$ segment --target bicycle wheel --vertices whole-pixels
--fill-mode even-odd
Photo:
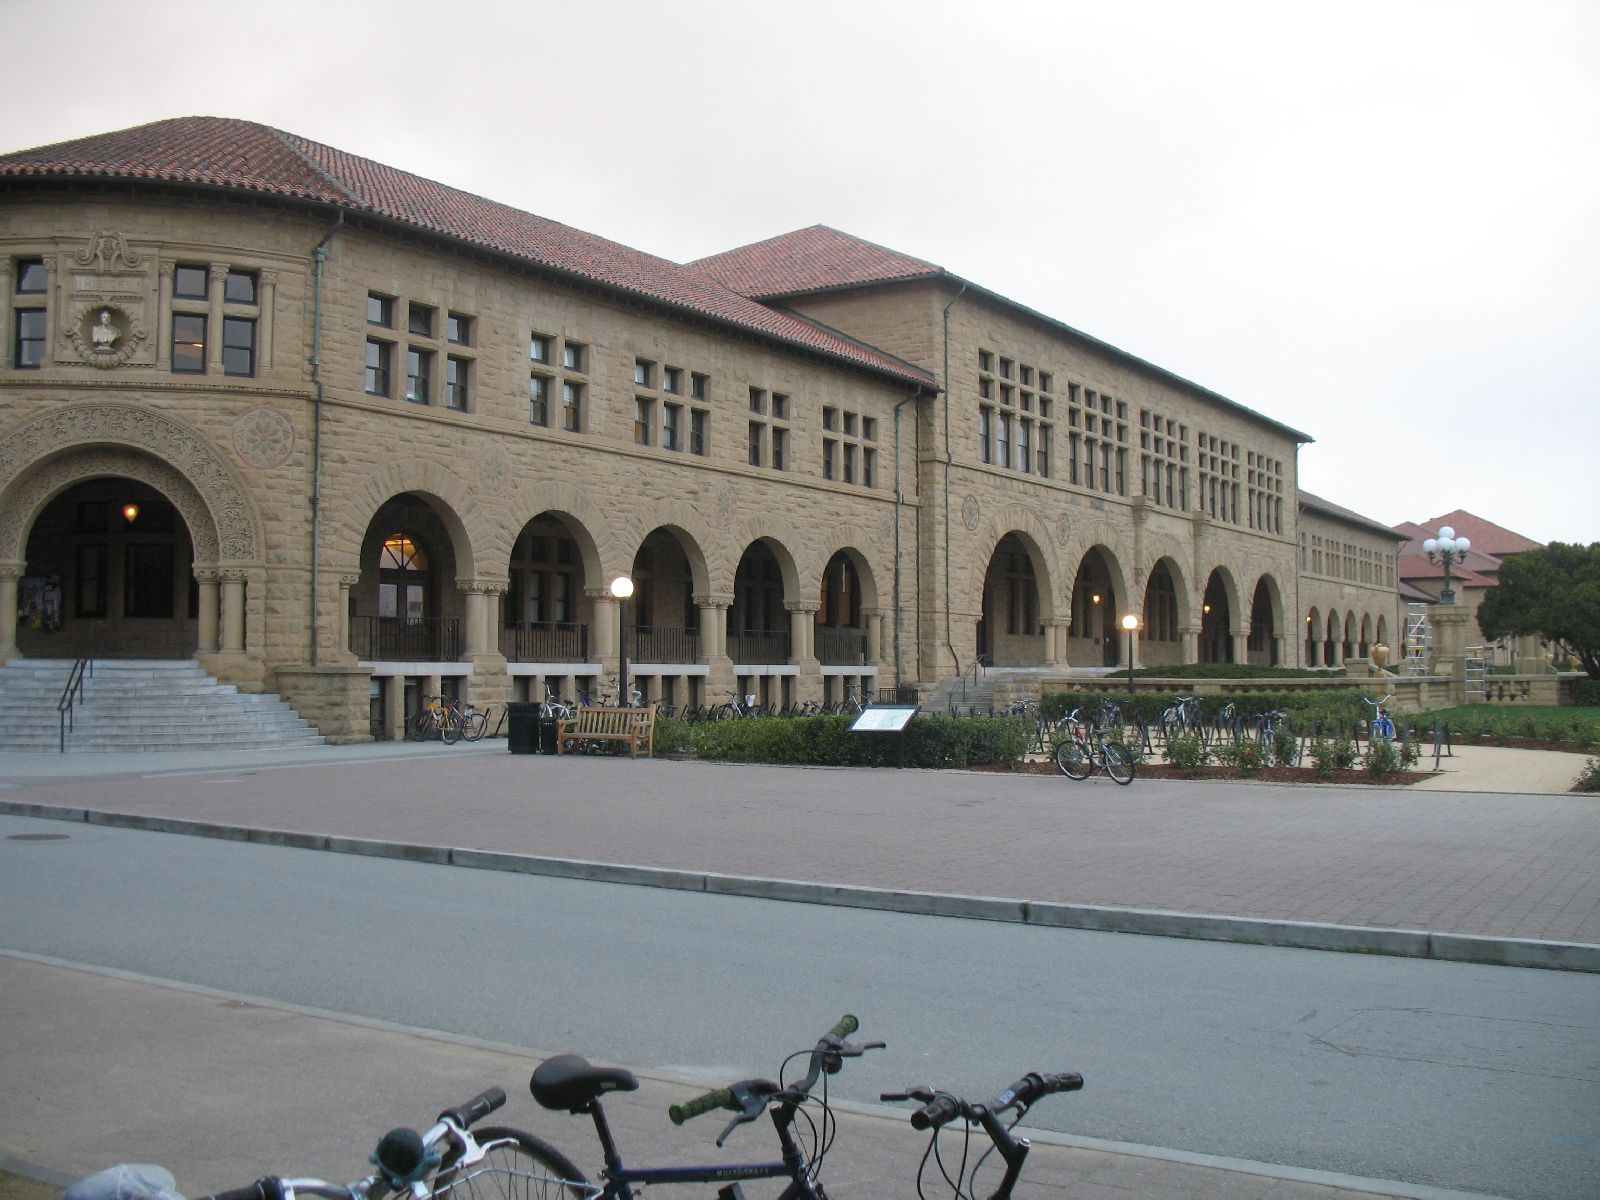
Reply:
[[[463,727],[463,718],[460,712],[452,709],[446,712],[441,723],[441,738],[445,745],[452,745],[461,739]]]
[[[1134,777],[1135,769],[1132,760],[1122,748],[1112,743],[1107,743],[1102,746],[1103,761],[1107,773],[1118,785],[1128,785]]]
[[[429,740],[436,731],[436,714],[430,709],[424,708],[415,713],[406,726],[406,740],[419,741]]]
[[[488,727],[488,712],[487,710],[480,712],[475,711],[466,715],[463,722],[463,737],[468,741],[476,742],[484,737]]]
[[[459,1166],[447,1157],[434,1181],[432,1195],[453,1200],[582,1200],[600,1194],[562,1152],[550,1144],[523,1131],[504,1127],[473,1128],[472,1136],[486,1152],[480,1161]]]
[[[1089,773],[1090,765],[1085,753],[1084,745],[1075,737],[1070,734],[1057,741],[1054,752],[1054,759],[1059,769],[1068,777],[1075,780],[1084,780]]]

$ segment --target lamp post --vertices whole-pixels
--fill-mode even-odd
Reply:
[[[1139,624],[1139,619],[1134,613],[1127,613],[1121,619],[1122,626],[1127,633],[1128,689],[1130,696],[1134,691],[1133,673],[1134,669],[1134,633]]]
[[[634,593],[634,583],[628,575],[620,575],[613,580],[610,586],[611,593],[618,603],[619,653],[619,693],[617,704],[619,708],[630,707],[630,692],[628,680],[628,667],[626,641],[626,602]]]
[[[1429,538],[1424,541],[1423,548],[1430,563],[1439,562],[1444,566],[1444,583],[1439,602],[1445,605],[1455,605],[1455,594],[1451,584],[1451,566],[1463,562],[1472,544],[1466,536],[1456,537],[1453,527],[1444,526],[1439,529],[1437,538]]]

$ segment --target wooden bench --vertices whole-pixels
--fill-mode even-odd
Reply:
[[[641,741],[648,757],[653,757],[653,727],[657,705],[651,704],[644,707],[614,708],[594,707],[580,708],[572,718],[559,721],[557,727],[557,754],[565,754],[568,742],[603,741],[628,742],[631,756],[636,758]]]

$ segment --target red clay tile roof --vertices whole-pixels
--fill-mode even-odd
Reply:
[[[1420,523],[1421,527],[1435,532],[1425,536],[1433,536],[1441,526],[1450,525],[1458,536],[1467,536],[1474,549],[1496,557],[1543,548],[1542,544],[1466,511],[1460,509]]]
[[[1397,542],[1404,541],[1407,535],[1344,507],[1328,501],[1301,488],[1298,492],[1298,497],[1302,506],[1346,522],[1358,525],[1374,532],[1382,532]]]
[[[697,260],[689,264],[743,294],[758,298],[797,295],[882,282],[935,277],[947,274],[943,268],[821,225],[817,225]]]
[[[695,270],[520,210],[251,121],[189,116],[0,156],[0,178],[111,179],[210,186],[319,203],[392,221],[586,280],[930,389],[934,378],[923,370],[798,315],[769,308]]]
[[[946,280],[961,287],[962,292],[986,299],[1038,322],[1065,336],[1087,343],[1142,371],[1190,390],[1302,443],[1313,442],[1311,436],[1247,408],[1230,399],[1046,315],[964,279],[931,262],[906,255],[819,224],[695,261],[688,264],[751,298],[768,302],[841,289],[920,280]]]

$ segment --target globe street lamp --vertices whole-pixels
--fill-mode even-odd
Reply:
[[[626,600],[634,594],[634,583],[630,577],[623,575],[617,577],[611,582],[610,591],[618,603],[619,653],[619,693],[617,704],[619,708],[630,707],[631,694],[629,689],[626,638]]]
[[[1453,564],[1463,563],[1472,543],[1466,536],[1456,537],[1453,527],[1445,526],[1440,528],[1437,538],[1429,538],[1424,541],[1423,548],[1430,563],[1441,562],[1444,567],[1444,584],[1440,598],[1440,604],[1451,605],[1455,604],[1455,594],[1451,585],[1451,568]]]
[[[1128,689],[1130,696],[1134,691],[1133,673],[1134,669],[1134,633],[1139,624],[1139,619],[1134,613],[1127,613],[1121,619],[1122,626],[1127,633]]]

